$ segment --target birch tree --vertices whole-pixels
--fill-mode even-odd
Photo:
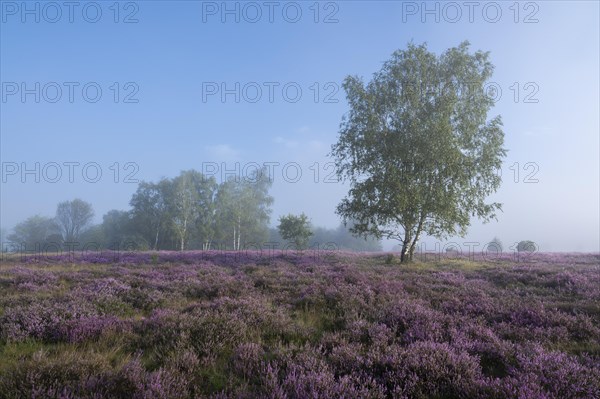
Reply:
[[[265,168],[247,177],[229,180],[220,184],[217,196],[217,217],[219,221],[219,231],[222,238],[232,243],[233,250],[240,250],[242,246],[252,240],[257,244],[262,244],[261,240],[265,240],[268,235],[268,224],[271,212],[270,207],[273,201],[268,192],[271,186],[272,182]]]
[[[198,193],[194,185],[193,178],[193,171],[187,171],[182,173],[173,180],[173,188],[170,199],[172,222],[174,229],[177,233],[179,244],[179,250],[184,251],[188,239],[189,233],[198,215]]]
[[[457,47],[449,49],[438,57],[423,45],[409,44],[406,50],[396,51],[366,85],[360,77],[348,76],[343,83],[350,109],[342,121],[338,142],[332,146],[331,156],[335,159],[339,179],[348,179],[350,186],[348,194],[336,208],[345,221],[353,220],[352,232],[361,235],[369,234],[399,240],[402,246],[401,262],[411,260],[417,243],[423,234],[443,238],[453,235],[465,235],[472,216],[480,217],[484,222],[494,219],[502,204],[486,201],[486,197],[495,192],[502,181],[497,172],[507,151],[503,147],[504,135],[500,116],[487,119],[495,100],[484,89],[494,70],[487,52],[469,52],[469,42],[463,42]]]
[[[167,223],[169,219],[169,207],[167,202],[171,186],[171,181],[167,179],[162,179],[157,183],[141,182],[139,185],[130,202],[135,225],[151,245],[153,250],[158,250],[160,237],[165,234],[168,229]]]

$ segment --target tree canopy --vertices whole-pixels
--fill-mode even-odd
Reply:
[[[297,250],[302,250],[306,248],[310,238],[313,234],[310,228],[310,224],[307,216],[303,213],[297,216],[290,214],[279,218],[278,231],[283,239],[293,242]]]
[[[488,221],[496,216],[502,205],[485,199],[497,190],[501,182],[497,172],[506,153],[500,115],[488,120],[488,114],[495,101],[485,92],[485,85],[494,71],[487,52],[469,52],[469,42],[464,42],[438,56],[428,50],[426,45],[409,44],[406,50],[397,50],[366,85],[360,77],[348,76],[343,83],[350,109],[342,121],[338,142],[332,146],[332,156],[336,162],[338,177],[349,181],[351,189],[336,209],[344,220],[353,220],[352,232],[361,235],[370,234],[399,240],[402,244],[401,261],[410,260],[421,234],[427,234],[441,239],[451,235],[465,235],[472,215]]]
[[[58,234],[58,227],[53,219],[39,215],[34,215],[24,221],[17,224],[13,229],[13,233],[7,236],[8,241],[17,245],[24,247],[25,250],[32,250],[46,245],[47,244],[61,244],[62,238]]]
[[[156,183],[142,182],[130,201],[132,218],[133,230],[139,232],[154,249],[210,249],[214,243],[220,243],[237,250],[250,243],[260,243],[268,236],[268,225],[273,199],[268,193],[272,183],[265,170],[260,170],[250,176],[243,178],[228,180],[218,184],[214,178],[206,176],[195,170],[187,170],[172,179],[163,179]]]

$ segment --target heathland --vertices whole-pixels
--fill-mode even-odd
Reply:
[[[334,398],[599,398],[600,394],[600,258],[599,254],[537,254],[488,258],[449,255],[402,264],[388,254],[231,252],[180,252],[104,253],[39,257],[5,257],[0,265],[0,397],[9,398]]]

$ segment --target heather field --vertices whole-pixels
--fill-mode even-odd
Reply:
[[[600,398],[600,256],[596,254],[535,254],[518,258],[511,254],[500,257],[448,257],[424,259],[405,265],[386,254],[361,255],[342,253],[269,254],[222,252],[160,252],[120,254],[110,253],[55,257],[5,258],[0,265],[0,398],[501,398]]]

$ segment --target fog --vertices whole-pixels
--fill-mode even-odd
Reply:
[[[119,13],[102,2],[100,15],[83,8],[61,10],[60,15],[36,2],[32,12],[21,9],[25,3],[3,2],[0,42],[1,99],[0,136],[2,172],[0,218],[3,243],[17,224],[36,214],[54,219],[58,204],[78,198],[92,205],[94,215],[87,228],[100,223],[110,210],[130,211],[132,198],[142,181],[157,183],[163,178],[174,179],[183,171],[195,170],[221,183],[234,176],[243,180],[260,167],[268,169],[272,182],[267,194],[273,198],[266,224],[273,231],[282,215],[306,213],[313,228],[337,229],[342,220],[335,210],[351,185],[338,181],[331,147],[339,140],[340,124],[350,109],[342,83],[346,76],[357,75],[367,83],[396,50],[405,49],[408,43],[427,43],[428,49],[438,55],[468,39],[472,51],[488,51],[495,71],[487,84],[496,99],[487,117],[502,116],[506,155],[498,172],[503,183],[487,200],[503,203],[497,219],[484,224],[474,216],[464,238],[454,235],[441,239],[425,236],[419,241],[428,251],[454,241],[466,251],[476,243],[478,251],[497,236],[509,252],[522,240],[533,240],[540,252],[600,252],[599,29],[597,2],[545,2],[480,4],[472,8],[460,2],[454,10],[442,3],[390,2],[357,2],[283,3],[272,9],[259,2],[254,4],[209,2],[142,2],[131,8],[120,2]],[[398,241],[382,239],[383,250],[391,250]]]

